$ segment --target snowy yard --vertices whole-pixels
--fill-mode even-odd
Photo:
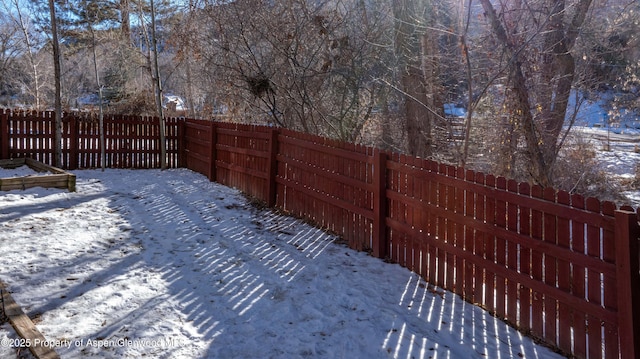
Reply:
[[[432,287],[407,270],[346,248],[329,235],[291,218],[252,207],[239,192],[208,181],[205,177],[186,170],[111,170],[103,171],[77,171],[77,193],[38,188],[0,193],[0,251],[2,255],[0,278],[7,283],[13,296],[49,340],[60,341],[56,349],[62,358],[106,357],[193,358],[288,358],[311,357],[334,358],[562,358],[449,292]],[[0,326],[0,340],[16,337],[8,323]],[[0,358],[14,358],[16,350],[0,345]]]

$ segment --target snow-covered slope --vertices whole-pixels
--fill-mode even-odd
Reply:
[[[14,296],[47,338],[57,342],[61,358],[276,358],[560,358],[548,349],[538,345],[480,309],[447,292],[431,286],[407,270],[346,248],[326,233],[278,213],[254,209],[239,192],[210,182],[204,176],[182,170],[135,170],[76,171],[78,193],[43,188],[0,193],[0,278],[7,283]],[[0,329],[2,344],[15,335],[6,323]],[[0,357],[9,359],[16,349],[0,346]]]

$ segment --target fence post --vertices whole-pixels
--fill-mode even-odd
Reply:
[[[209,156],[210,160],[209,175],[209,180],[215,183],[217,178],[216,169],[216,155],[217,133],[217,126],[214,120],[213,122],[212,120],[210,128],[211,133],[210,142],[210,149]]]
[[[10,133],[9,124],[8,118],[9,116],[9,112],[3,109],[0,113],[0,159],[9,159],[9,131]]]
[[[267,204],[268,207],[273,207],[276,205],[277,195],[277,184],[276,180],[278,168],[277,162],[278,148],[278,140],[279,130],[274,128],[270,129],[269,146],[269,153],[267,169],[268,173],[267,174]]]
[[[69,155],[68,169],[72,170],[78,168],[78,141],[79,143],[78,134],[78,123],[79,119],[76,115],[72,115],[67,117],[68,119],[69,133],[68,137]]]
[[[187,118],[182,118],[177,120],[177,152],[178,150],[177,157],[177,168],[186,168],[186,159],[185,136],[185,129]]]
[[[634,359],[640,357],[640,341],[636,339],[640,337],[640,244],[640,227],[636,213],[628,211],[618,210],[615,213],[616,266],[618,302],[618,324],[619,345],[622,359]]]
[[[372,233],[372,246],[373,256],[379,258],[386,258],[388,255],[388,249],[386,225],[387,208],[386,187],[386,170],[387,154],[378,149],[374,149],[373,174],[373,195],[374,199],[373,208],[374,215]]]

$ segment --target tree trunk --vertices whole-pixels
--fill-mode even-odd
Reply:
[[[551,184],[550,171],[550,167],[545,161],[545,157],[543,153],[543,144],[540,140],[539,132],[530,109],[529,93],[524,75],[522,69],[522,65],[518,60],[512,64],[512,68],[510,74],[510,80],[513,84],[514,100],[514,111],[519,118],[521,123],[527,149],[527,154],[529,158],[529,174],[537,184],[546,187]]]
[[[92,38],[92,56],[94,69],[94,73],[98,89],[99,99],[99,134],[100,160],[100,165],[103,172],[106,166],[106,152],[105,145],[104,122],[104,109],[103,92],[98,69],[97,58],[96,44],[95,33],[91,23],[88,23],[88,29]]]
[[[128,44],[131,40],[130,15],[129,0],[120,0],[120,4],[121,28],[121,33],[123,38]]]
[[[431,133],[430,114],[427,110],[427,95],[425,86],[422,80],[423,78],[420,69],[415,67],[409,67],[401,77],[402,87],[405,93],[405,111],[407,139],[408,140],[407,149],[408,153],[413,156],[424,157],[431,155]]]
[[[545,27],[536,36],[541,36],[543,46],[537,63],[529,63],[527,67],[540,69],[540,76],[538,80],[531,79],[532,84],[528,84],[523,72],[523,64],[533,57],[523,55],[527,50],[528,43],[510,37],[506,27],[497,14],[490,0],[480,0],[482,6],[493,32],[505,51],[509,60],[507,68],[509,72],[509,80],[512,86],[514,108],[522,126],[521,131],[525,138],[529,165],[529,173],[533,181],[543,186],[552,185],[552,170],[558,151],[558,139],[564,124],[569,97],[574,79],[575,63],[571,51],[591,5],[591,0],[581,0],[574,6],[573,19],[569,22],[565,21],[566,12],[565,0],[548,0],[544,9],[549,11]]]
[[[434,77],[435,71],[432,60],[434,55],[429,35],[418,31],[418,22],[425,22],[424,18],[414,16],[423,12],[416,9],[420,6],[429,7],[424,4],[417,4],[413,1],[405,0],[394,0],[393,5],[393,10],[396,21],[395,47],[399,62],[400,82],[405,99],[405,122],[407,134],[407,152],[414,156],[427,157],[432,154],[431,143],[432,145],[431,126],[436,109],[434,105],[434,94],[432,81],[436,81]]]
[[[61,59],[58,36],[57,29],[56,13],[54,0],[48,0],[51,22],[54,68],[55,86],[55,128],[54,161],[56,167],[62,167],[62,114],[61,91]]]
[[[440,118],[444,118],[444,104],[443,95],[444,91],[440,78],[440,54],[437,41],[431,33],[423,33],[421,37],[422,64],[421,68],[426,101],[423,115],[425,120],[424,123],[424,132],[426,141],[425,145],[426,149],[425,155],[429,157],[432,153],[432,145],[433,141],[431,132],[433,124]]]
[[[570,95],[575,74],[575,60],[571,52],[580,28],[585,20],[586,15],[592,0],[583,0],[579,1],[574,17],[569,25],[565,25],[566,10],[565,5],[565,0],[550,0],[552,10],[545,33],[545,52],[543,59],[542,87],[548,87],[543,90],[540,102],[542,109],[541,113],[544,124],[543,139],[545,160],[550,164],[554,163],[558,150],[558,140],[564,124]]]
[[[166,160],[166,147],[165,120],[162,105],[162,84],[159,71],[156,29],[154,0],[150,0],[151,12],[151,16],[152,26],[151,30],[152,40],[152,48],[154,59],[154,73],[156,93],[156,103],[159,120],[160,146],[161,155],[160,156],[160,166],[162,170],[167,169]]]

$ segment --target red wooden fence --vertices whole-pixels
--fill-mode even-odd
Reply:
[[[270,187],[269,178],[273,178],[271,157],[273,140],[271,131],[268,127],[228,123],[222,123],[205,120],[187,120],[184,124],[184,137],[185,167],[205,175],[211,180],[230,186],[235,187],[254,197],[273,205],[274,201],[269,198],[275,198],[274,187]]]
[[[282,129],[187,120],[186,125],[187,166],[225,185],[236,187],[278,208],[311,221],[343,237],[352,248],[371,251],[374,256],[389,259],[416,272],[433,284],[449,290],[495,314],[521,330],[570,355],[582,358],[637,358],[640,354],[640,229],[637,212],[630,208],[618,211],[613,203],[522,183],[407,156],[383,153],[378,150]]]
[[[619,336],[632,332],[637,323],[630,320],[633,312],[638,310],[638,287],[640,283],[638,269],[638,229],[637,214],[630,212],[617,212],[614,204],[517,182],[420,159],[394,155],[387,161],[388,239],[391,259],[425,277],[429,282],[455,292],[469,302],[476,303],[519,328],[567,353],[584,358],[617,358],[622,352],[624,357],[637,357],[637,345],[632,336],[619,341]],[[635,287],[635,307],[620,311],[633,296],[619,297],[620,289]],[[626,278],[627,270],[621,271],[617,259],[635,262],[634,279]],[[626,242],[616,235],[616,227],[631,225],[635,233]]]
[[[373,149],[282,129],[278,137],[277,172],[275,180],[277,184],[277,206],[297,216],[306,218],[331,231],[340,235],[353,248],[359,250],[372,250],[372,235],[374,215],[373,210],[374,189],[373,184]]]
[[[129,116],[104,116],[105,140],[105,166],[113,168],[160,168],[159,123],[158,118]],[[54,154],[55,122],[53,112],[16,112],[0,111],[0,130],[2,134],[0,138],[0,158],[30,157],[48,164],[54,165]],[[96,117],[85,114],[68,113],[63,116],[62,127],[62,167],[69,169],[84,168],[96,168],[101,166],[101,153],[99,145],[99,125]],[[167,119],[166,129],[167,145],[167,167],[178,167],[180,159],[180,121],[176,119]]]
[[[431,283],[454,292],[468,301],[479,305],[523,331],[571,355],[582,358],[639,358],[640,354],[640,231],[637,212],[630,208],[619,210],[611,203],[513,181],[424,160],[281,129],[188,119],[168,121],[170,164],[189,168],[223,184],[234,187],[292,214],[309,220],[342,236],[352,248],[370,251],[375,256],[389,259],[418,273]],[[109,119],[108,167],[158,167],[157,120],[114,117]],[[51,117],[24,120],[0,113],[0,153],[1,157],[29,156],[50,161],[52,156]],[[78,167],[98,167],[97,130],[92,121],[69,121],[65,167]]]

